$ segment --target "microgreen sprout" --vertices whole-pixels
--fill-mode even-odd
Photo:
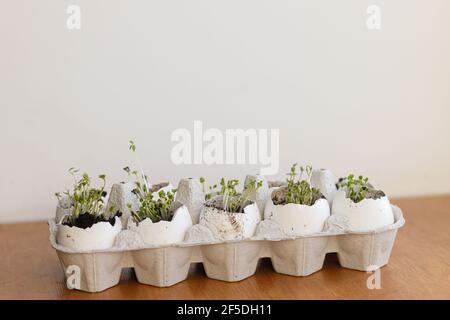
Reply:
[[[234,179],[226,181],[223,177],[220,182],[220,191],[217,192],[217,194],[222,196],[222,201],[223,209],[228,212],[243,212],[244,207],[248,205],[252,196],[256,190],[262,186],[262,181],[257,181],[253,179],[247,183],[244,187],[243,191],[240,194],[236,189],[239,184],[239,180]],[[218,185],[214,185],[213,188],[215,189]]]
[[[145,174],[140,164],[140,160],[136,152],[137,148],[133,140],[129,140],[129,148],[136,156],[140,168],[140,172],[131,169],[127,166],[122,169],[128,174],[128,177],[135,176],[135,188],[131,191],[137,198],[139,202],[139,206],[137,210],[133,210],[132,204],[128,203],[127,206],[129,208],[134,221],[138,223],[148,218],[154,223],[158,222],[162,220],[169,221],[172,219],[174,211],[174,196],[176,189],[169,191],[160,190],[157,197],[154,194],[155,190],[149,187],[148,178]]]
[[[204,177],[200,177],[199,180],[202,185],[202,191],[205,196],[205,200],[208,200],[218,193],[216,190],[217,188],[217,184],[215,184],[211,186],[208,187],[209,192],[206,192],[205,184],[206,180]]]
[[[133,140],[129,140],[130,145],[129,146],[129,150],[134,151],[132,152],[136,152],[136,146]]]
[[[202,192],[205,193],[205,183],[206,179],[204,177],[200,177],[199,180],[200,184],[201,182],[202,188]]]
[[[357,203],[365,199],[370,187],[368,182],[368,178],[361,175],[355,179],[355,174],[349,174],[343,181],[342,185],[346,190],[347,195],[353,202]]]
[[[67,171],[72,175],[74,180],[73,189],[71,190],[67,189],[62,195],[59,191],[55,195],[60,203],[63,196],[67,197],[69,205],[71,209],[71,215],[67,218],[70,220],[75,220],[81,215],[86,214],[98,217],[104,213],[104,197],[108,194],[105,190],[106,180],[106,175],[103,174],[98,176],[98,177],[101,182],[101,186],[98,188],[91,187],[91,177],[85,172],[79,180],[77,177],[78,169],[71,168]],[[110,213],[115,209],[110,206]]]
[[[166,221],[170,221],[172,219],[174,211],[172,206],[174,202],[174,194],[176,191],[176,189],[169,191],[160,190],[158,193],[158,198],[154,196],[153,192],[146,189],[146,191],[139,186],[132,191],[137,197],[139,201],[139,207],[136,211],[132,210],[132,205],[127,203],[127,205],[131,212],[132,216],[137,223],[142,221],[148,218],[154,223],[158,222],[162,220]]]
[[[311,166],[300,167],[300,174],[298,174],[297,169],[298,164],[296,163],[292,165],[290,172],[286,175],[288,175],[287,184],[286,203],[292,203],[306,205],[310,206],[314,204],[317,200],[323,197],[319,189],[315,188],[311,186],[311,179],[313,170]],[[299,175],[298,179],[295,178]]]
[[[128,166],[122,169],[127,172],[128,176],[132,175],[136,176],[136,177],[141,184],[145,185],[147,189],[149,189],[148,178],[144,171],[142,167],[141,162],[136,150],[137,150],[136,144],[133,140],[129,140],[129,150],[130,150],[135,154],[137,162],[139,167],[140,173],[140,178],[137,171],[131,171],[130,173],[130,169]]]

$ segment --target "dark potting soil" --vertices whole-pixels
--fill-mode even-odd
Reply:
[[[273,191],[271,195],[272,200],[275,205],[284,205],[288,203],[287,198],[288,190],[288,186],[286,185],[278,188]],[[319,191],[318,193],[314,199],[313,203],[315,204],[317,200],[321,199],[325,199],[325,198]]]
[[[365,197],[367,199],[376,199],[374,200],[381,198],[385,196],[385,193],[383,191],[374,189],[369,189],[366,194]]]
[[[84,229],[91,227],[95,224],[99,222],[109,222],[113,227],[115,224],[115,217],[121,217],[122,213],[118,211],[117,212],[114,216],[109,217],[105,217],[102,215],[96,216],[98,215],[92,215],[88,212],[81,214],[76,218],[68,219],[69,220],[63,222],[62,224],[70,227],[76,227]]]

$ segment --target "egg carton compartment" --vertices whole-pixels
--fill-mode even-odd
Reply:
[[[187,279],[191,263],[202,263],[206,274],[209,278],[231,282],[240,281],[253,275],[257,270],[258,263],[261,258],[270,258],[275,272],[295,276],[307,276],[322,269],[326,253],[336,253],[341,267],[363,271],[372,271],[387,264],[393,247],[397,231],[405,223],[401,209],[393,205],[394,224],[366,232],[354,232],[330,228],[323,232],[305,236],[301,236],[277,238],[275,233],[271,233],[266,220],[261,221],[254,236],[248,239],[220,242],[209,239],[199,241],[188,232],[186,240],[178,244],[163,246],[144,245],[138,241],[132,241],[136,234],[129,230],[122,230],[117,237],[115,246],[107,250],[87,251],[77,251],[57,244],[56,239],[57,226],[54,219],[49,220],[50,238],[51,245],[56,251],[64,272],[71,266],[78,266],[80,273],[80,291],[99,292],[119,284],[122,268],[133,268],[138,282],[159,287],[168,287]],[[192,228],[201,234],[202,228],[195,224]]]

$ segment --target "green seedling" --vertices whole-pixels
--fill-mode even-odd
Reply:
[[[347,196],[354,202],[357,203],[365,199],[368,192],[370,188],[369,185],[368,178],[361,175],[356,179],[354,174],[350,174],[345,178],[341,184],[342,187],[346,189]]]
[[[144,173],[139,156],[136,150],[137,150],[136,144],[133,140],[129,140],[129,150],[130,150],[135,154],[136,158],[139,168],[139,172],[135,170],[131,171],[129,167],[127,166],[122,169],[126,172],[127,172],[128,176],[134,175],[139,183],[145,185],[146,189],[149,189],[148,178],[148,176]]]
[[[205,196],[205,200],[209,200],[210,199],[215,195],[217,194],[216,188],[217,190],[217,184],[215,184],[211,186],[209,186],[208,190],[210,191],[206,192],[206,188],[205,184],[206,180],[204,177],[200,177],[199,180],[202,185],[202,191]]]
[[[297,163],[293,164],[289,173],[288,172],[287,184],[286,203],[290,203],[306,205],[310,206],[314,204],[317,200],[323,197],[319,189],[311,187],[312,166],[300,167],[300,175],[298,174],[297,169]],[[298,179],[295,178],[299,175]],[[306,176],[304,180],[305,174]]]
[[[223,209],[228,212],[242,212],[245,206],[249,203],[251,198],[254,193],[258,189],[262,186],[262,181],[250,180],[244,187],[242,193],[239,193],[236,189],[239,184],[239,180],[234,179],[226,181],[223,177],[220,182],[220,189],[218,194],[222,196]]]
[[[124,167],[123,169],[127,174],[129,179],[134,176],[135,180],[134,184],[135,184],[137,189],[140,190],[145,193],[149,191],[150,191],[148,180],[148,177],[144,172],[141,165],[140,164],[140,160],[138,155],[136,151],[137,149],[136,145],[133,140],[129,140],[129,150],[130,150],[135,154],[139,167],[139,171],[135,170],[131,170],[129,166]]]
[[[67,171],[72,175],[74,182],[72,190],[67,189],[62,195],[59,191],[55,195],[60,203],[63,196],[66,196],[71,209],[71,214],[69,219],[76,220],[81,214],[88,214],[97,217],[101,216],[104,211],[104,197],[108,194],[105,190],[106,180],[106,175],[103,174],[98,176],[102,184],[99,188],[91,187],[91,177],[85,172],[79,180],[77,177],[78,169],[71,168]],[[109,209],[111,214],[114,210],[112,205]]]
[[[139,171],[135,170],[132,170],[127,166],[122,169],[127,173],[129,178],[133,176],[135,179],[134,183],[136,187],[131,191],[137,198],[139,202],[139,207],[135,212],[132,208],[132,206],[129,202],[127,205],[135,222],[138,223],[148,218],[154,223],[161,221],[169,221],[172,219],[174,212],[173,208],[174,196],[176,189],[169,191],[160,190],[157,197],[154,196],[153,191],[149,186],[147,175],[144,172],[140,164],[140,160],[136,152],[137,148],[133,140],[130,140],[129,150],[131,150],[136,156],[140,169]]]
[[[144,191],[142,188],[138,187],[133,190],[136,195],[139,201],[139,207],[136,211],[132,210],[131,204],[127,205],[131,212],[133,219],[138,223],[148,218],[154,223],[161,221],[171,221],[174,213],[173,210],[174,194],[176,191],[176,189],[167,192],[163,190],[160,190],[156,199],[151,191]]]

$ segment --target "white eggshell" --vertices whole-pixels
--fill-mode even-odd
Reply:
[[[113,246],[116,237],[122,229],[121,221],[119,217],[115,217],[115,223],[113,227],[109,222],[99,222],[90,227],[85,229],[76,227],[72,227],[61,224],[57,224],[57,230],[56,239],[57,243],[63,246],[77,250],[83,251],[98,250],[102,250],[110,248]]]
[[[183,205],[176,210],[171,221],[161,221],[154,223],[148,218],[145,219],[137,224],[133,219],[130,219],[128,223],[128,229],[132,230],[140,234],[146,244],[155,245],[165,245],[178,243],[183,241],[186,232],[192,225],[192,220],[187,207]]]
[[[280,224],[285,234],[290,235],[310,234],[320,232],[323,230],[325,222],[330,215],[330,208],[327,199],[320,199],[316,201],[314,205],[310,206],[298,204],[290,203],[282,205],[275,205],[271,199],[269,199],[266,204],[265,213],[265,219],[270,219],[275,221]]]
[[[70,215],[72,211],[71,205],[71,201],[69,197],[65,195],[64,195],[57,201],[57,205],[55,215],[55,223],[57,224],[61,222],[63,218],[67,215]]]
[[[230,213],[214,207],[204,206],[200,214],[200,219],[199,223],[210,229],[216,239],[223,241],[230,240],[237,240],[252,237],[254,234],[257,226],[261,219],[258,207],[256,203],[253,203],[246,206],[243,213]]]
[[[260,187],[250,195],[250,200],[254,201],[257,205],[260,213],[261,219],[263,219],[263,217],[265,206],[266,203],[268,198],[269,198],[271,193],[270,194],[268,183],[266,179],[263,175],[257,174],[255,175],[247,175],[244,184],[245,186],[252,181],[260,182],[262,183],[261,187]]]
[[[345,191],[339,190],[334,198],[332,206],[332,215],[336,215],[345,217],[349,224],[349,229],[353,231],[364,231],[371,230],[389,225],[394,223],[394,217],[391,205],[387,197],[385,196],[378,199],[365,199],[355,204],[351,199],[346,197]]]
[[[56,209],[55,216],[55,223],[60,223],[65,216],[70,214],[72,210],[71,208],[67,208],[63,207],[62,206],[58,204]]]

